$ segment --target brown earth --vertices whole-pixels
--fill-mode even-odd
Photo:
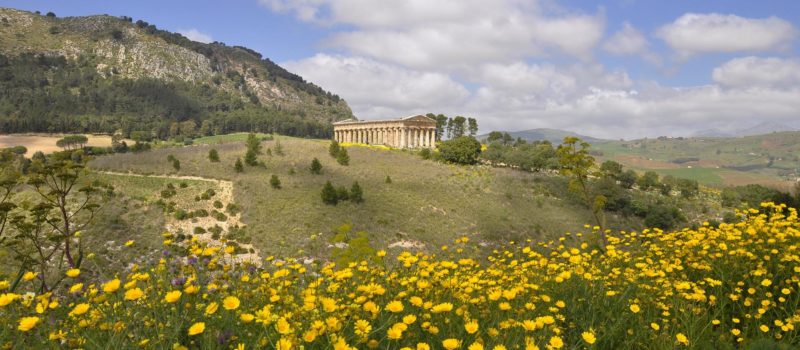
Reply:
[[[36,151],[41,151],[46,154],[64,150],[56,145],[56,142],[66,135],[60,134],[5,134],[0,136],[0,148],[12,147],[20,145],[27,147],[27,156],[33,155]],[[88,146],[107,147],[111,146],[111,135],[86,135],[88,139]],[[132,144],[133,140],[126,140],[127,144]]]

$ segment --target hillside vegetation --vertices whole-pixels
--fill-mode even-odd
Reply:
[[[406,252],[395,255],[373,250],[342,264],[315,264],[289,258],[269,259],[263,268],[231,262],[230,249],[210,247],[196,241],[175,244],[174,235],[164,235],[164,258],[157,264],[138,267],[123,275],[102,280],[87,279],[79,268],[68,271],[69,294],[20,295],[31,288],[27,274],[18,292],[0,294],[0,336],[6,348],[118,348],[227,349],[236,348],[315,349],[400,348],[433,349],[563,349],[586,348],[617,349],[786,349],[800,345],[798,334],[800,291],[798,246],[800,227],[795,209],[768,204],[740,213],[739,222],[714,227],[704,226],[696,230],[624,232],[612,233],[604,251],[594,245],[596,232],[569,234],[539,243],[525,241],[508,245],[481,259],[480,248],[463,237],[434,255]]]
[[[593,147],[602,154],[601,158],[615,160],[627,166],[642,170],[653,170],[665,175],[671,175],[695,179],[705,184],[738,185],[757,183],[786,190],[797,180],[800,173],[800,132],[777,132],[763,135],[723,138],[706,137],[684,138],[663,138],[626,141],[612,141],[594,144]]]
[[[7,132],[92,132],[114,133],[120,129],[126,138],[136,131],[164,139],[180,135],[188,137],[254,130],[304,136],[327,137],[331,131],[329,122],[352,117],[352,112],[343,100],[287,71],[250,49],[218,43],[204,44],[191,41],[180,35],[157,29],[154,25],[124,17],[99,16],[59,18],[10,9],[0,8],[0,89],[5,92],[0,96],[0,130]]]

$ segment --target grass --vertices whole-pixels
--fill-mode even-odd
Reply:
[[[662,169],[654,170],[658,173],[663,176],[669,175],[674,177],[690,179],[698,181],[698,183],[705,185],[719,185],[723,183],[723,179],[718,174],[719,169],[705,168],[678,168],[676,169]]]
[[[350,222],[356,230],[369,231],[371,242],[381,247],[400,242],[423,242],[427,249],[434,249],[460,235],[468,235],[491,241],[547,237],[560,232],[573,231],[592,220],[588,210],[567,200],[566,185],[561,177],[480,166],[458,166],[423,160],[411,152],[363,147],[348,147],[350,166],[341,166],[327,153],[328,141],[280,137],[286,156],[260,156],[266,167],[246,167],[243,173],[236,173],[233,168],[236,157],[244,157],[245,149],[243,143],[225,143],[216,145],[221,161],[214,164],[207,159],[209,145],[159,149],[139,154],[121,154],[99,157],[89,165],[95,169],[152,174],[176,173],[166,159],[170,153],[181,161],[181,169],[178,174],[217,178],[234,181],[234,199],[243,209],[242,221],[248,226],[246,232],[253,244],[263,252],[271,254],[320,254],[328,249],[328,237],[333,228]],[[324,183],[329,180],[336,186],[350,187],[357,180],[364,191],[365,202],[361,204],[346,202],[333,206],[323,204],[319,195]],[[612,217],[609,225],[620,228],[639,227],[640,223]],[[308,169],[313,158],[318,158],[324,167],[322,175],[312,175]],[[277,174],[282,184],[282,189],[272,189],[268,182],[272,174]],[[276,141],[263,142],[264,150],[274,147]],[[391,177],[392,183],[384,182],[387,176]],[[136,191],[137,184],[128,184]]]
[[[248,133],[234,133],[230,134],[218,135],[211,136],[207,136],[199,138],[193,139],[193,144],[201,145],[210,144],[218,144],[232,142],[245,142],[248,136]],[[259,138],[267,137],[271,136],[270,134],[258,133],[255,135]]]

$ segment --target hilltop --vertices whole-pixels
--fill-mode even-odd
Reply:
[[[565,130],[545,128],[536,128],[527,130],[519,131],[503,132],[508,134],[515,139],[520,138],[528,142],[541,141],[548,141],[554,144],[559,144],[563,141],[564,137],[572,136],[573,137],[577,137],[587,142],[592,143],[604,142],[608,140],[605,140],[588,136]],[[480,140],[484,140],[490,135],[488,134],[476,136]]]
[[[216,42],[207,44],[192,41],[178,34],[162,30],[144,21],[105,15],[60,18],[0,7],[0,91],[0,130],[7,132],[94,132],[112,133],[121,129],[126,137],[133,131],[142,131],[162,138],[182,131],[170,129],[173,123],[191,121],[194,125],[183,124],[185,129],[200,130],[207,135],[246,130],[257,130],[304,136],[328,136],[330,122],[353,117],[345,101],[279,66],[251,49]]]

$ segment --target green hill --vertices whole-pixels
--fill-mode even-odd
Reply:
[[[602,153],[602,158],[616,160],[628,166],[643,170],[655,170],[665,175],[693,178],[707,184],[740,185],[750,183],[758,183],[786,190],[797,180],[800,167],[800,131],[787,131],[752,136],[736,137],[709,137],[640,139],[628,141],[612,141],[593,145],[594,148]]]
[[[0,110],[0,129],[4,132],[95,132],[112,133],[121,129],[126,137],[133,131],[144,131],[161,138],[181,134],[219,134],[237,131],[254,130],[292,135],[328,137],[331,122],[352,117],[352,113],[344,100],[287,71],[253,50],[221,43],[204,44],[192,41],[178,34],[162,30],[146,22],[104,15],[60,18],[0,7]]]
[[[592,143],[604,142],[605,140],[583,135],[566,130],[543,128],[538,128],[529,130],[506,132],[515,139],[520,138],[529,142],[538,141],[548,141],[554,144],[560,144],[566,136],[578,137],[585,141]],[[490,135],[487,134],[476,137],[480,140],[484,140]]]

